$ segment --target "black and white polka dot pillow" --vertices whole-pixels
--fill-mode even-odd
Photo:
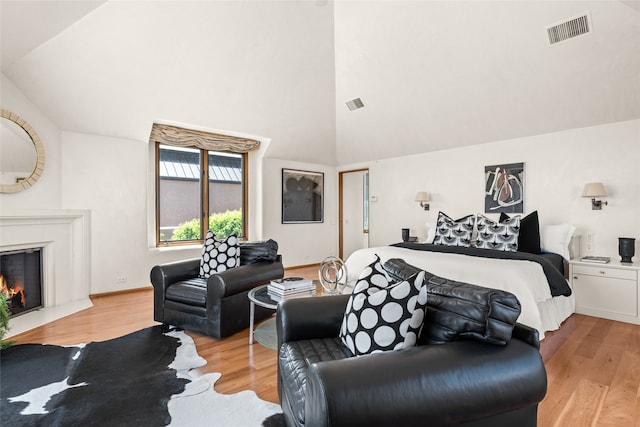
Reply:
[[[237,235],[233,234],[224,239],[220,239],[216,238],[212,231],[208,231],[203,247],[203,251],[200,266],[199,277],[206,278],[215,273],[221,272],[236,267],[239,263],[239,247]]]
[[[388,286],[391,280],[388,274],[384,269],[381,261],[378,255],[376,253],[374,261],[364,268],[359,275],[353,291],[347,303],[346,310],[347,314],[350,311],[355,297],[361,293],[355,290],[361,291],[361,286],[366,286],[366,291],[369,295],[383,288]],[[342,322],[340,332],[340,337],[342,338],[346,336],[346,328],[347,316],[345,315]]]
[[[360,272],[352,293],[347,303],[346,312],[349,313],[351,309],[355,297],[362,298],[361,293],[362,287],[366,287],[366,292],[369,296],[379,290],[388,286],[391,280],[388,274],[384,268],[378,255],[375,253],[375,259]],[[344,340],[347,333],[347,316],[345,315],[342,322],[339,336]]]
[[[385,272],[378,257],[377,262],[365,268],[356,284],[347,305],[339,337],[355,356],[385,351],[407,348],[415,346],[423,323],[427,298],[427,287],[422,283],[426,272],[422,271],[404,281],[393,283]]]
[[[383,264],[376,253],[374,261],[364,268],[359,275],[358,280],[354,288],[358,286],[359,283],[363,281],[369,284],[368,293],[370,294],[388,286],[392,280],[385,269],[383,268]],[[355,294],[355,292],[351,295]]]

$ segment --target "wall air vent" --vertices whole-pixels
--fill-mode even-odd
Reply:
[[[365,107],[363,102],[360,98],[356,98],[354,99],[346,102],[346,104],[350,111],[356,110]]]
[[[591,20],[589,12],[586,12],[580,15],[550,26],[546,28],[549,44],[552,45],[592,32]]]

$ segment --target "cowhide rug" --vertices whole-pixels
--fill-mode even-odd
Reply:
[[[207,363],[197,353],[193,340],[183,332],[154,326],[116,339],[68,347],[34,344],[16,345],[0,352],[0,424],[7,426],[85,426],[89,425],[104,426],[285,426],[279,405],[261,400],[251,390],[230,395],[218,394],[213,388],[214,382],[222,376],[218,373],[193,376],[188,372]]]

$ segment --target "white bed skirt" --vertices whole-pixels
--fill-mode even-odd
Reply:
[[[539,329],[540,341],[546,336],[544,332],[557,330],[565,320],[575,312],[575,299],[574,294],[567,296],[558,296],[546,301],[540,302],[537,305],[539,310],[542,326],[540,331]]]

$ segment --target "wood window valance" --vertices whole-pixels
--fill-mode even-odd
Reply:
[[[256,140],[190,129],[174,126],[154,123],[151,132],[151,139],[160,143],[173,146],[186,147],[193,147],[213,151],[225,151],[237,153],[245,153],[259,148],[260,142]]]

